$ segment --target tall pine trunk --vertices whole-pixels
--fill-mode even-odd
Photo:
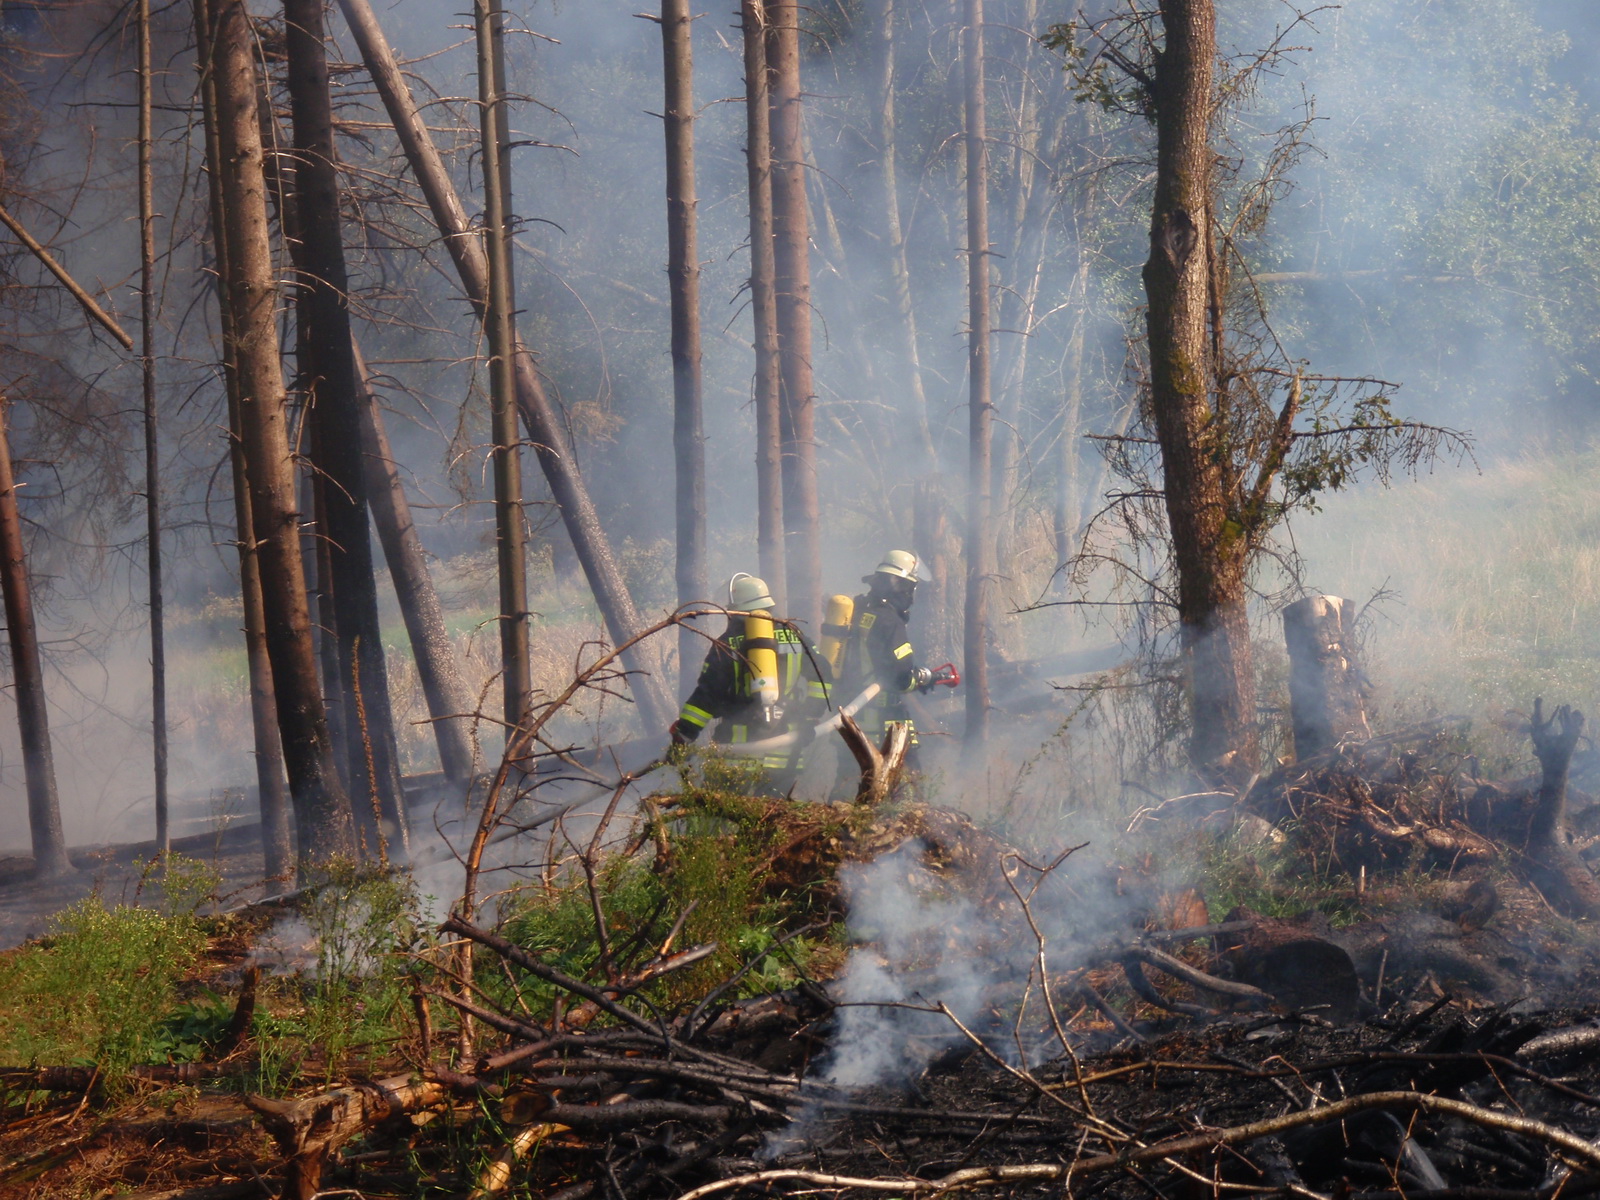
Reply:
[[[138,82],[138,154],[140,259],[141,369],[145,471],[145,501],[151,666],[152,757],[157,853],[164,856],[170,848],[167,707],[160,511],[160,486],[155,357],[155,260],[153,194],[153,126],[150,0],[137,0]]]
[[[561,424],[539,378],[533,355],[518,341],[515,365],[517,402],[521,416],[611,639],[620,644],[639,633],[643,626]],[[488,304],[488,268],[481,242],[472,229],[441,158],[367,0],[340,0],[341,8],[457,270],[465,293],[481,318]],[[623,655],[623,666],[633,673],[630,685],[646,729],[662,729],[675,711],[659,673],[659,654],[649,645],[639,645]]]
[[[671,355],[673,368],[676,536],[675,576],[679,606],[710,600],[706,540],[706,477],[702,406],[702,367],[694,133],[692,18],[690,0],[662,0],[661,21],[664,66],[667,214],[671,316]],[[693,685],[702,636],[686,626],[679,630],[679,691],[686,694]]]
[[[1249,772],[1257,757],[1252,660],[1246,604],[1246,539],[1228,515],[1226,461],[1216,440],[1224,435],[1207,392],[1214,368],[1208,330],[1212,246],[1208,219],[1213,154],[1209,139],[1215,53],[1214,0],[1162,0],[1160,7],[1165,39],[1155,64],[1157,167],[1150,232],[1150,254],[1142,273],[1147,297],[1152,411],[1161,452],[1164,489],[1178,583],[1179,620],[1189,671],[1193,724],[1189,755],[1206,775],[1225,777]]]
[[[788,614],[819,630],[821,617],[821,551],[815,428],[808,209],[802,125],[799,0],[766,0],[771,146],[772,156],[771,185],[774,243],[776,321],[780,359],[782,464]]]
[[[5,404],[0,401],[0,577],[13,669],[13,680],[23,758],[29,822],[36,877],[49,878],[72,870],[62,829],[42,667],[11,453],[6,428]]]
[[[220,160],[214,73],[212,67],[212,25],[208,0],[195,0],[193,7],[199,61],[201,106],[206,143],[209,215],[215,257],[223,351],[222,370],[228,405],[229,451],[240,564],[240,584],[246,646],[253,738],[265,876],[293,888],[296,876],[291,829],[291,804],[286,782],[270,662],[267,650],[258,556],[251,531],[253,524],[240,429],[238,373],[234,355],[236,340],[231,311],[221,289],[229,275],[221,178],[215,166]]]
[[[521,454],[515,407],[514,360],[516,356],[513,277],[511,267],[511,209],[509,117],[505,97],[502,16],[500,0],[474,0],[481,127],[481,153],[485,207],[483,239],[488,269],[488,293],[484,319],[488,350],[494,461],[494,484],[500,608],[499,621],[502,658],[503,711],[508,743],[526,716],[532,693],[522,494]]]
[[[251,503],[252,534],[258,553],[266,639],[285,763],[302,838],[301,855],[320,860],[354,851],[350,805],[335,769],[312,644],[305,580],[299,553],[298,519],[276,319],[278,296],[270,242],[258,112],[253,30],[243,0],[215,0],[210,43],[217,115],[216,160],[210,165],[220,178],[228,266],[222,294],[230,310],[239,402],[239,425]]]
[[[772,164],[770,96],[767,44],[769,36],[764,0],[741,0],[746,97],[748,194],[750,233],[750,291],[754,334],[758,543],[758,558],[761,574],[782,612],[789,612],[784,541],[781,418],[781,374],[776,317],[772,195]]]
[[[404,851],[409,840],[373,568],[365,474],[362,460],[360,406],[347,301],[348,279],[342,236],[322,0],[284,0],[288,82],[295,154],[294,195],[300,241],[298,309],[307,361],[300,362],[309,416],[316,430],[314,463],[321,476],[319,528],[326,551],[334,599],[338,678],[347,727],[347,760],[345,776],[354,804],[378,807],[386,836],[395,838]]]
[[[992,454],[991,319],[984,56],[983,0],[966,0],[964,45],[968,288],[969,460],[966,568],[966,603],[963,650],[966,691],[966,739],[969,747],[980,746],[987,737],[989,721],[987,656],[989,593],[993,576]]]
[[[362,449],[372,516],[396,592],[399,609],[405,623],[445,777],[458,787],[470,781],[473,764],[469,715],[477,703],[461,676],[457,656],[444,621],[442,610],[378,406],[369,382],[369,374],[357,347],[356,358],[357,375],[362,394]]]

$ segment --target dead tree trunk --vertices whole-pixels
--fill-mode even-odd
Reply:
[[[152,755],[157,853],[165,856],[170,846],[163,581],[162,576],[159,464],[155,358],[155,262],[152,149],[153,144],[150,0],[137,0],[139,98],[138,159],[140,252],[141,370],[145,464],[145,501],[151,665]]]
[[[326,547],[334,596],[339,691],[344,699],[349,751],[345,776],[353,801],[364,807],[375,800],[385,828],[380,836],[394,839],[405,852],[409,839],[372,562],[365,475],[362,462],[360,409],[348,311],[348,279],[341,228],[331,100],[326,56],[323,0],[284,0],[288,82],[296,163],[294,189],[300,238],[298,306],[308,360],[301,363],[309,415],[316,428],[316,466],[322,477],[320,530]]]
[[[878,168],[890,273],[890,286],[901,342],[900,350],[925,469],[932,469],[936,461],[927,396],[924,388],[916,320],[898,187],[895,22],[896,13],[895,0],[877,0],[873,16],[875,85],[878,98],[876,109],[879,159]]]
[[[224,298],[230,308],[239,394],[240,428],[251,501],[252,533],[258,552],[268,655],[271,661],[278,720],[291,794],[301,819],[302,853],[320,858],[353,852],[350,805],[335,770],[312,645],[305,582],[298,546],[298,520],[276,320],[277,292],[270,244],[258,114],[253,30],[243,0],[216,0],[211,55],[217,113],[217,160],[210,166],[220,177],[228,261]]]
[[[989,706],[987,659],[989,590],[993,575],[992,459],[991,322],[983,20],[983,0],[966,0],[966,25],[964,43],[967,234],[969,330],[968,351],[969,383],[969,477],[966,561],[966,603],[963,652],[966,693],[966,742],[969,748],[980,746],[988,736]]]
[[[772,155],[771,185],[774,241],[774,291],[780,362],[782,463],[788,612],[814,629],[821,628],[821,557],[813,379],[808,207],[802,126],[802,97],[800,67],[800,8],[798,0],[766,0],[771,145]]]
[[[485,212],[483,239],[488,271],[488,293],[484,316],[494,444],[494,480],[504,719],[508,743],[526,716],[532,692],[525,552],[526,538],[522,507],[521,447],[515,408],[514,360],[517,356],[511,262],[511,210],[509,114],[506,108],[501,0],[474,0]]]
[[[754,398],[756,411],[757,447],[758,559],[762,575],[782,612],[788,612],[786,563],[784,558],[781,416],[781,376],[776,319],[771,167],[770,100],[767,42],[769,37],[764,0],[741,0],[745,73],[751,273],[750,284],[755,356]]]
[[[29,820],[36,877],[47,878],[71,871],[62,828],[40,652],[31,598],[31,590],[4,408],[0,402],[0,575],[13,668],[13,679],[24,768]]]
[[[1209,139],[1215,47],[1214,0],[1160,0],[1165,43],[1157,56],[1153,83],[1157,138],[1157,165],[1150,234],[1150,254],[1142,272],[1146,293],[1151,407],[1161,453],[1164,496],[1178,581],[1178,613],[1189,675],[1193,726],[1189,753],[1197,769],[1209,776],[1232,776],[1251,770],[1257,757],[1253,668],[1245,603],[1246,539],[1229,517],[1228,459],[1217,443],[1227,432],[1214,417],[1207,388],[1213,371],[1207,335],[1211,249],[1208,221],[1212,155]]]
[[[543,388],[532,355],[519,342],[515,362],[518,408],[612,640],[621,645],[645,627],[635,608],[561,424]],[[488,270],[481,242],[472,229],[437,150],[367,0],[339,0],[346,19],[459,274],[465,294],[481,316],[487,304]],[[644,643],[631,649],[623,658],[645,727],[659,730],[671,719],[673,709],[660,676],[658,654]]]
[[[240,583],[246,645],[253,737],[265,876],[292,888],[297,881],[291,833],[291,806],[285,778],[281,739],[276,718],[276,703],[267,648],[258,556],[253,538],[249,491],[240,435],[239,390],[231,309],[221,295],[222,282],[229,277],[222,187],[219,172],[214,165],[207,169],[210,224],[215,255],[223,351],[222,372],[228,404],[229,454],[240,562]],[[208,0],[195,0],[194,7],[201,100],[208,164],[219,163],[217,110],[212,62],[212,25]]]
[[[1542,699],[1536,699],[1530,729],[1534,750],[1540,762],[1542,774],[1522,864],[1528,876],[1553,907],[1571,917],[1590,918],[1600,917],[1600,883],[1568,842],[1565,817],[1566,797],[1570,763],[1585,724],[1584,714],[1564,705],[1555,710],[1547,720],[1543,714]]]
[[[462,678],[421,542],[389,443],[377,400],[370,387],[368,372],[357,348],[356,357],[358,383],[362,391],[362,445],[373,520],[397,594],[435,736],[442,770],[450,782],[460,787],[470,779],[473,763],[468,717],[476,703]]]
[[[1337,596],[1309,596],[1283,609],[1284,634],[1290,665],[1289,685],[1294,752],[1298,760],[1320,753],[1349,738],[1365,739],[1370,736],[1363,698],[1364,678],[1355,654],[1350,602]]]
[[[676,494],[676,579],[678,604],[683,607],[710,600],[706,539],[706,475],[702,409],[702,371],[694,139],[692,20],[690,0],[662,0],[661,19],[664,63],[667,215],[669,259],[668,272],[671,308],[671,350],[674,386],[674,435]],[[679,691],[685,695],[694,684],[695,669],[705,639],[688,625],[679,628]]]

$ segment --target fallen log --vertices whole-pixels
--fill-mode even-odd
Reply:
[[[440,1104],[450,1097],[450,1088],[440,1081],[416,1079],[407,1075],[343,1087],[299,1100],[279,1100],[257,1095],[246,1095],[245,1104],[255,1112],[286,1158],[284,1200],[313,1200],[319,1194],[322,1173],[328,1158],[337,1148],[390,1120]]]

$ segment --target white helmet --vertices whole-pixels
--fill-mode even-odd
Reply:
[[[883,559],[875,569],[876,573],[902,578],[914,583],[918,581],[917,573],[920,562],[915,554],[904,550],[891,550],[884,555]]]
[[[760,611],[775,608],[775,603],[764,580],[748,573],[741,572],[736,574],[728,581],[729,597],[728,608],[734,611],[745,612]]]

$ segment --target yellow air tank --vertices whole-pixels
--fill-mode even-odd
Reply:
[[[743,650],[750,674],[749,695],[768,709],[775,707],[780,697],[777,648],[772,617],[770,611],[752,611],[745,614],[745,638]]]
[[[818,648],[836,676],[840,670],[844,648],[853,617],[854,601],[849,595],[837,594],[828,598],[822,632]]]

